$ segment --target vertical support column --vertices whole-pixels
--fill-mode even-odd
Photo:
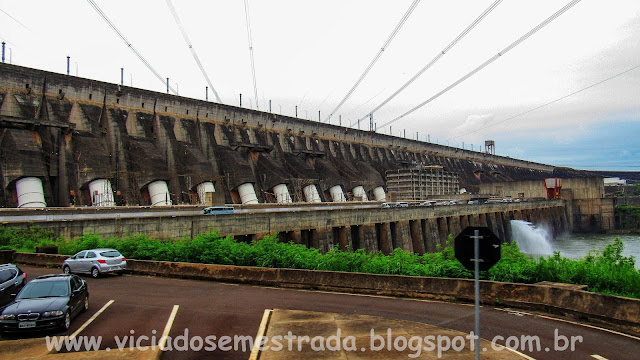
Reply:
[[[516,220],[522,220],[522,215],[520,210],[514,210],[513,215],[513,219]]]
[[[367,252],[375,253],[381,251],[379,247],[378,248],[377,224],[367,224],[361,226],[361,246]]]
[[[301,231],[299,230],[296,230],[288,232],[288,241],[290,241],[296,244],[301,244]]]
[[[488,220],[489,218],[489,214],[487,213],[483,213],[485,214],[480,214],[478,217],[479,222],[480,220],[480,226],[483,226],[490,227],[489,224]]]
[[[392,252],[395,248],[400,248],[400,243],[398,242],[398,238],[397,223],[395,222],[390,222],[389,224],[390,244]]]
[[[455,238],[462,231],[460,217],[458,216],[453,216],[449,218],[449,233]]]
[[[436,252],[436,246],[440,241],[438,224],[437,219],[431,218],[423,220],[425,229],[425,248],[427,252]]]
[[[437,219],[438,238],[440,246],[446,246],[446,242],[448,235],[448,230],[447,219],[443,217]]]
[[[497,229],[496,235],[504,242],[508,241],[505,236],[504,223],[503,224],[502,213],[497,212],[499,213],[495,213],[496,223],[496,231]]]
[[[311,234],[310,235],[311,230],[301,230],[300,233],[300,244],[302,244],[306,246],[307,248],[311,248],[312,247]]]
[[[460,216],[460,223],[461,229],[464,229],[469,226],[470,221],[469,220],[469,215],[462,215],[464,216]]]
[[[498,234],[497,226],[497,222],[496,218],[495,213],[492,212],[487,214],[487,228],[488,226],[490,230],[491,229],[494,234]]]
[[[414,253],[421,255],[425,253],[425,248],[422,233],[422,228],[420,220],[410,220],[409,223],[410,232],[413,250]]]
[[[500,213],[503,224],[504,234],[503,242],[511,242],[511,228],[510,221],[507,213]]]
[[[388,223],[377,223],[376,226],[377,244],[379,251],[386,255],[390,254],[393,250],[391,246],[390,240],[389,227]]]
[[[342,251],[347,251],[348,245],[349,245],[347,233],[348,227],[339,227],[338,230],[338,237],[339,237],[338,241],[339,245],[339,249]]]
[[[402,248],[404,251],[414,252],[413,239],[410,226],[410,221],[404,220],[406,221],[398,221],[395,226],[396,228],[396,247]]]
[[[319,249],[322,253],[326,253],[329,249],[329,247],[331,240],[327,238],[327,230],[321,228],[321,229],[310,229],[311,239],[311,243],[313,247]]]

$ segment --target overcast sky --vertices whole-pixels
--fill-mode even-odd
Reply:
[[[510,118],[560,98],[640,65],[640,0],[583,0],[536,34],[458,86],[401,120],[377,130],[382,133],[412,137],[448,145],[475,149],[487,139],[495,140],[497,154],[550,164],[586,169],[640,170],[640,68],[519,117]],[[323,121],[348,92],[412,4],[413,0],[380,1],[364,0],[248,0],[251,24],[258,98],[254,98],[244,1],[172,1],[192,44],[223,103],[238,105],[241,92],[244,106],[268,111],[271,99],[273,112],[293,116],[297,104],[299,117],[317,121],[319,110]],[[119,84],[121,66],[125,69],[125,85],[166,92],[166,85],[154,76],[85,0],[54,1],[34,0],[30,1],[0,0],[0,38],[7,42],[6,62],[65,74],[67,56],[71,56],[71,74]],[[336,125],[341,114],[343,126],[366,115],[423,67],[480,15],[495,0],[422,0],[364,81],[330,121]],[[431,97],[477,67],[565,5],[568,0],[505,0],[462,40],[406,90],[373,115],[377,125],[391,120]],[[106,15],[163,78],[168,77],[181,96],[204,99],[206,82],[198,68],[164,0],[94,0]],[[362,122],[361,129],[368,129],[368,120]]]

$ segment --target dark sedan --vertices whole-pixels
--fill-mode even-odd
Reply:
[[[0,267],[0,308],[14,300],[9,295],[19,292],[26,283],[27,274],[22,271],[17,265],[11,264],[2,264]]]
[[[89,309],[89,295],[87,285],[84,280],[75,275],[63,274],[56,275],[46,275],[34,279],[26,285],[17,295],[14,301],[3,309],[0,315],[0,331],[5,332],[12,332],[59,329],[64,331],[69,330],[71,319],[81,312]]]

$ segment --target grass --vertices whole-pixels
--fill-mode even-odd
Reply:
[[[473,273],[467,270],[455,259],[451,235],[445,247],[438,247],[436,252],[420,255],[396,249],[389,256],[378,253],[368,253],[361,249],[354,251],[341,251],[336,248],[324,254],[299,244],[279,242],[277,235],[266,237],[262,240],[250,243],[237,242],[230,236],[224,237],[214,232],[199,235],[193,239],[187,238],[164,241],[150,238],[145,235],[133,235],[122,238],[104,238],[97,234],[89,234],[73,239],[58,237],[51,232],[34,227],[24,229],[0,227],[0,248],[7,248],[32,253],[36,246],[57,245],[61,254],[71,255],[83,249],[105,247],[118,249],[125,257],[142,260],[171,261],[265,267],[303,269],[417,276],[461,278],[473,278]],[[565,259],[557,252],[551,257],[533,258],[521,252],[516,243],[502,245],[502,260],[488,271],[481,273],[481,279],[505,282],[532,283],[547,281],[587,285],[589,291],[636,298],[640,298],[640,273],[635,267],[635,258],[622,256],[623,242],[617,239],[601,252],[592,251],[582,259]]]

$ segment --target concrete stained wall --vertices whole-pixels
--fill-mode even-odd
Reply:
[[[261,202],[274,201],[272,187],[283,180],[287,184],[294,200],[302,200],[302,186],[315,183],[323,200],[329,200],[328,188],[339,184],[348,197],[354,186],[362,185],[367,191],[384,184],[384,172],[416,162],[443,166],[446,170],[458,173],[462,186],[474,191],[483,183],[522,180],[538,180],[552,175],[556,169],[552,166],[444,146],[269,113],[31,69],[2,63],[0,67],[0,166],[2,173],[0,207],[15,207],[15,181],[28,175],[43,179],[45,196],[49,206],[92,205],[86,184],[94,179],[107,178],[121,195],[118,199],[119,204],[147,205],[146,185],[155,180],[166,180],[174,204],[189,204],[195,201],[195,186],[204,181],[212,181],[217,189],[215,197],[228,203],[238,203],[237,185],[252,183]]]
[[[604,184],[601,176],[589,176],[589,174],[579,174],[583,177],[567,178],[561,178],[561,185],[560,198],[567,201],[567,216],[569,221],[568,230],[576,232],[597,232],[613,230],[615,226],[614,213],[614,198],[604,198]],[[482,193],[497,195],[497,196],[518,198],[522,195],[526,198],[547,198],[547,192],[543,180],[523,181],[481,184],[479,188]],[[559,174],[565,176],[568,174]]]
[[[439,206],[430,208],[419,207],[384,209],[315,210],[271,213],[245,213],[218,215],[161,216],[152,218],[129,218],[95,219],[72,221],[14,222],[10,226],[26,227],[36,225],[68,238],[72,238],[88,233],[96,233],[106,237],[111,236],[124,237],[129,235],[145,234],[153,238],[165,239],[191,237],[217,229],[221,235],[234,235],[238,240],[249,241],[278,232],[281,241],[290,241],[319,249],[324,252],[334,247],[357,249],[388,254],[397,248],[418,253],[433,252],[438,244],[445,245],[449,233],[455,237],[466,225],[487,226],[504,241],[511,241],[509,220],[526,220],[538,224],[545,224],[559,234],[568,227],[564,200],[549,201],[471,205]]]

